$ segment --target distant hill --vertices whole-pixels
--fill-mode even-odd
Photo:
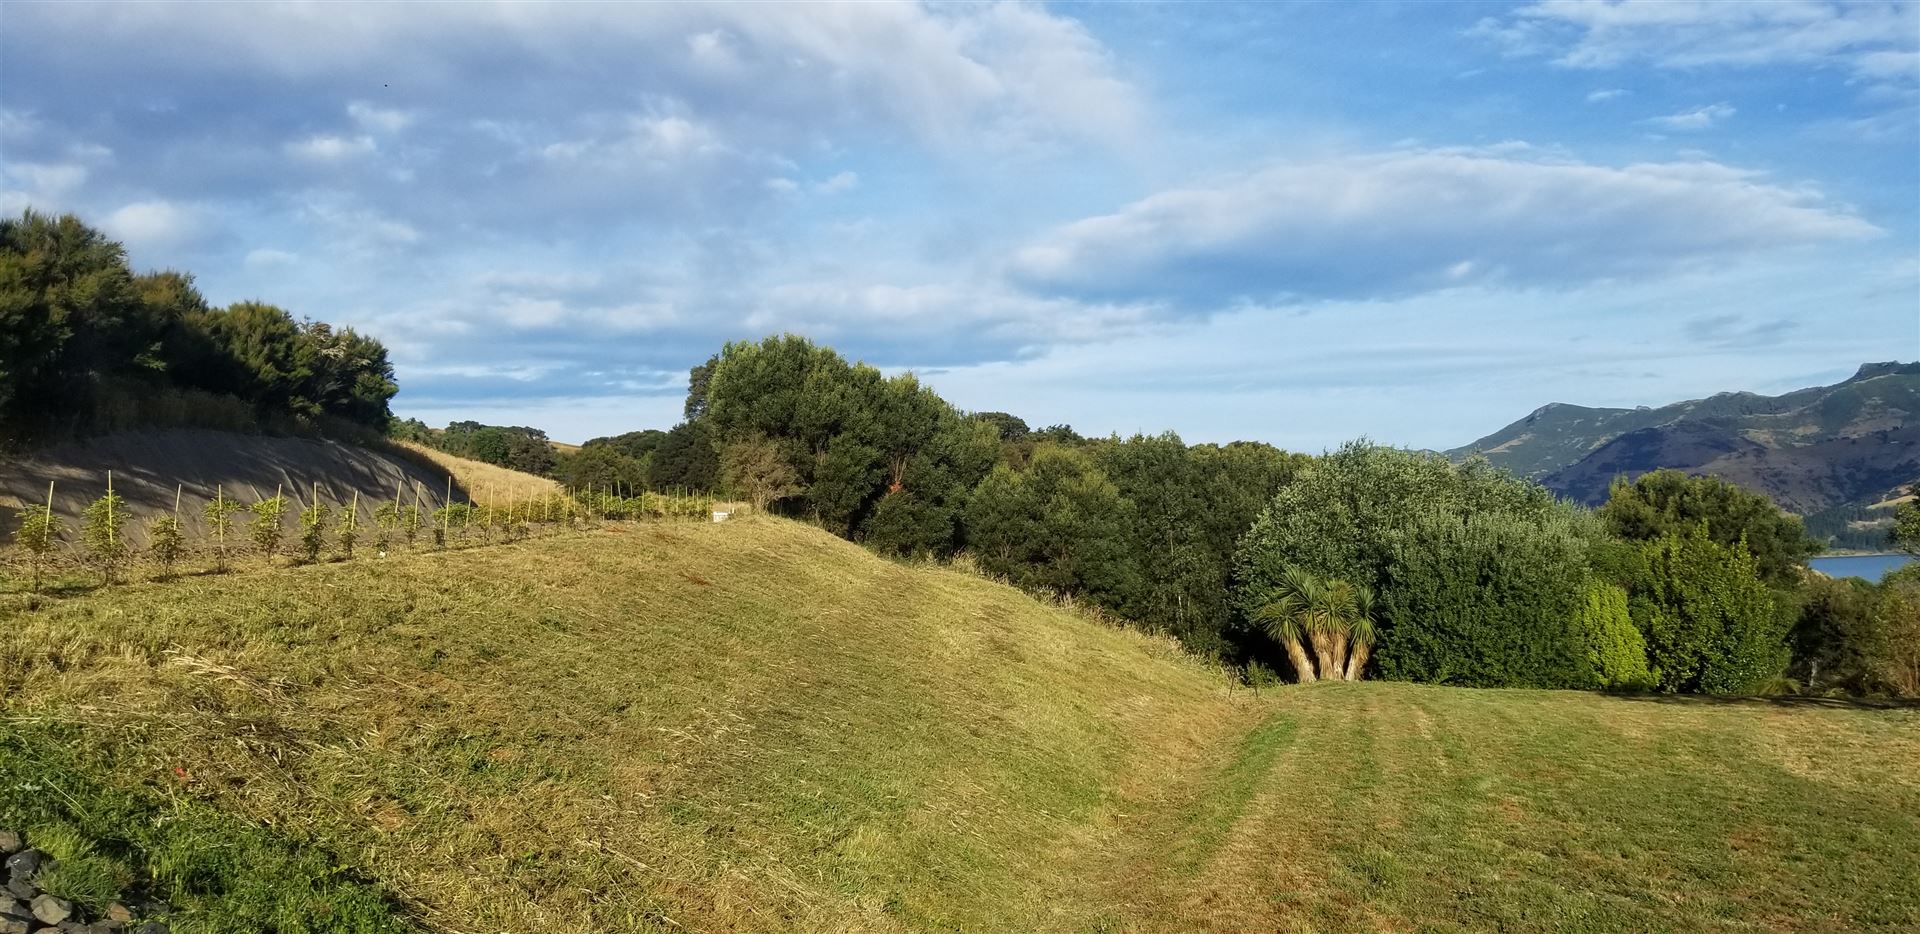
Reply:
[[[1653,408],[1593,408],[1553,403],[1471,444],[1446,453],[1457,460],[1479,451],[1495,464],[1539,480],[1562,495],[1591,505],[1605,500],[1610,480],[1666,467],[1713,475],[1765,493],[1788,510],[1805,515],[1881,501],[1920,476],[1920,363],[1865,364],[1853,377],[1836,385],[1802,389],[1774,397],[1739,391]]]

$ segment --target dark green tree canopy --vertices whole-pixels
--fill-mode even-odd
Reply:
[[[1806,535],[1800,519],[1785,513],[1764,496],[1711,476],[1692,476],[1678,470],[1660,470],[1645,474],[1630,483],[1620,480],[1613,485],[1608,502],[1598,510],[1610,533],[1628,541],[1654,541],[1670,534],[1688,532],[1704,523],[1709,539],[1729,548],[1744,540],[1764,579],[1775,586],[1791,586],[1797,581],[1806,559],[1824,549],[1822,544]]]

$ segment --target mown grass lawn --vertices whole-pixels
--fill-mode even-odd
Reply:
[[[0,822],[58,820],[87,828],[136,866],[178,826],[200,834],[226,820],[283,871],[253,876],[248,898],[343,904],[362,912],[375,891],[401,922],[437,930],[1482,930],[1783,930],[1920,927],[1920,712],[1358,684],[1248,691],[1156,640],[1108,627],[965,574],[889,563],[803,525],[759,519],[722,525],[641,525],[493,548],[128,586],[27,606],[18,594],[0,600],[0,782],[29,759],[70,788],[55,796],[0,787]],[[238,902],[217,873],[174,898],[211,927]],[[294,877],[321,864],[334,867],[340,893]],[[114,835],[130,819],[154,831]]]

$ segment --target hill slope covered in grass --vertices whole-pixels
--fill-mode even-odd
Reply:
[[[30,607],[20,594],[0,603],[0,826],[67,823],[97,837],[101,851],[178,883],[164,893],[213,929],[260,929],[221,916],[361,919],[383,896],[398,922],[436,930],[1212,930],[1345,928],[1727,930],[1916,926],[1920,914],[1920,712],[1351,683],[1249,691],[1159,640],[1112,627],[965,573],[891,563],[808,526],[766,518],[715,525],[635,525],[498,547],[126,586]],[[182,874],[180,833],[206,834],[226,821],[247,857]]]

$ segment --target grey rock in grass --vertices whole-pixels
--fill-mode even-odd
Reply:
[[[107,905],[104,914],[106,919],[123,923],[130,922],[134,919],[133,911],[125,903],[118,901],[113,901]]]
[[[0,896],[0,919],[9,919],[28,920],[33,917],[30,909],[25,901],[8,896]]]
[[[9,855],[19,851],[24,847],[24,840],[19,832],[10,830],[0,830],[0,855]]]
[[[161,922],[152,921],[142,923],[138,928],[134,929],[136,934],[169,934],[169,929],[167,925]]]
[[[45,893],[34,898],[30,904],[34,916],[47,925],[58,925],[72,916],[74,905],[70,902]]]
[[[28,848],[15,853],[7,858],[4,865],[13,878],[25,878],[30,877],[40,869],[45,859],[45,854],[36,849]]]
[[[88,934],[119,934],[125,930],[126,924],[122,921],[111,919],[97,921],[88,927]]]
[[[34,925],[24,920],[8,918],[0,918],[0,934],[28,934],[33,929]]]
[[[12,897],[25,902],[38,894],[38,889],[31,881],[29,877],[23,875],[11,878],[4,887],[5,892]]]

